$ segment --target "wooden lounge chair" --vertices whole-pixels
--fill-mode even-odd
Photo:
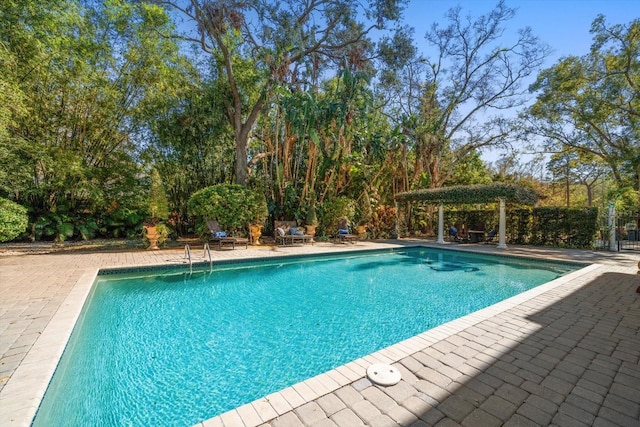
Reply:
[[[218,249],[222,249],[223,245],[227,245],[232,247],[232,249],[235,249],[236,244],[245,244],[245,250],[248,246],[248,239],[246,238],[230,236],[224,231],[220,228],[218,223],[214,220],[209,220],[206,222],[212,236],[210,240],[213,243],[218,243]]]
[[[296,221],[274,221],[274,235],[276,244],[280,244],[283,246],[299,244],[314,243],[313,236],[305,234],[300,234],[299,231],[304,229],[301,227],[297,227]]]
[[[338,233],[336,236],[337,240],[341,243],[350,243],[354,244],[358,241],[358,236],[350,232],[349,223],[348,219],[344,218],[340,218],[338,221]]]

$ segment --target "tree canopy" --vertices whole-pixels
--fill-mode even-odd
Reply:
[[[638,19],[626,24],[608,24],[602,16],[593,21],[593,49],[584,57],[568,57],[538,74],[550,51],[529,28],[512,29],[517,10],[502,1],[482,14],[471,16],[458,6],[438,18],[424,35],[402,25],[404,0],[111,0],[104,2],[80,0],[0,1],[0,196],[27,208],[29,226],[21,238],[56,240],[139,235],[150,212],[149,196],[165,193],[169,215],[165,220],[179,235],[196,233],[197,221],[187,201],[201,189],[219,185],[240,185],[266,198],[269,228],[274,220],[317,221],[320,233],[331,228],[336,216],[348,216],[353,223],[369,223],[375,235],[384,235],[389,218],[396,218],[395,197],[413,190],[503,182],[535,188],[543,204],[565,203],[569,189],[572,202],[604,206],[606,192],[624,194],[625,201],[638,194]],[[555,155],[549,165],[552,181],[526,166],[514,151],[541,134]],[[407,227],[428,228],[431,213],[425,204],[406,204],[399,213]],[[483,150],[501,147],[507,154],[493,166],[482,159]],[[535,103],[521,112],[529,126],[514,123],[513,108],[524,108],[536,96]],[[530,93],[524,83],[538,75]]]
[[[179,14],[193,25],[193,31],[184,31],[173,36],[195,43],[214,57],[218,75],[226,82],[226,90],[223,94],[224,110],[233,129],[236,148],[235,157],[235,181],[244,186],[248,181],[247,161],[250,156],[248,150],[249,139],[259,117],[279,86],[287,84],[297,87],[316,86],[327,64],[359,68],[365,66],[370,43],[365,36],[373,29],[383,29],[387,21],[400,19],[402,1],[396,0],[369,0],[365,5],[356,0],[275,1],[259,0],[193,0],[189,2],[174,0],[153,0],[153,4],[161,5],[172,13]],[[364,17],[369,23],[360,22]]]
[[[604,16],[597,16],[592,25],[593,44],[589,53],[581,57],[571,56],[563,58],[555,65],[541,72],[531,90],[537,92],[537,101],[528,109],[529,132],[546,137],[548,151],[570,150],[601,159],[607,166],[619,187],[627,186],[639,191],[640,185],[640,19],[635,19],[627,24],[608,25]]]
[[[466,16],[460,6],[450,9],[444,22],[434,22],[425,35],[425,40],[434,55],[422,56],[410,40],[411,32],[406,30],[384,41],[384,62],[388,67],[383,76],[380,94],[389,98],[389,116],[413,149],[412,174],[407,179],[405,190],[426,186],[437,188],[450,179],[457,164],[464,162],[477,151],[493,147],[505,147],[515,140],[517,133],[502,112],[524,105],[528,101],[526,80],[539,71],[550,50],[528,27],[519,29],[514,40],[508,40],[504,35],[505,29],[517,12],[501,0],[495,8],[486,14],[475,17]]]

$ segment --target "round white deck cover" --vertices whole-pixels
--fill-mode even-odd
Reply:
[[[396,385],[401,379],[401,375],[398,369],[390,365],[381,363],[371,364],[367,370],[367,376],[373,383],[385,386]]]

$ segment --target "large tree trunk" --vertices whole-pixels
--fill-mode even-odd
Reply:
[[[248,167],[249,163],[248,154],[248,145],[249,135],[260,113],[265,101],[264,96],[261,96],[254,105],[251,112],[243,123],[242,116],[239,107],[240,94],[232,91],[236,108],[229,115],[231,123],[235,130],[236,156],[234,170],[235,168],[236,183],[241,185],[246,186],[248,182]],[[231,85],[233,89],[236,86]]]
[[[245,137],[243,140],[236,138],[236,148],[235,152],[236,156],[235,161],[235,171],[236,183],[245,186],[247,185],[248,179],[247,157],[248,153],[247,152],[248,138]]]

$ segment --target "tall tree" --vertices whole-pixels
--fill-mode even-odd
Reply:
[[[69,0],[48,0],[44,2],[22,2],[2,1],[1,11],[3,24],[0,28],[0,43],[5,49],[1,53],[13,66],[11,73],[0,75],[0,82],[11,85],[21,94],[22,108],[10,110],[8,129],[0,143],[0,164],[8,173],[0,178],[0,191],[12,194],[14,199],[30,207],[32,218],[42,217],[45,223],[53,217],[60,239],[77,233],[78,218],[93,215],[91,227],[95,233],[98,226],[94,220],[103,213],[112,211],[136,198],[137,171],[136,150],[142,120],[149,111],[150,101],[164,95],[180,84],[180,76],[184,74],[183,64],[175,42],[159,38],[154,29],[169,25],[168,17],[158,6],[136,5],[120,0],[105,2],[80,2]]]
[[[427,43],[435,53],[431,56],[423,57],[417,55],[417,49],[411,49],[406,39],[412,35],[406,30],[403,37],[385,40],[388,47],[385,51],[392,52],[390,65],[404,64],[398,76],[405,81],[389,86],[403,89],[396,93],[395,111],[390,115],[400,118],[399,124],[415,152],[414,181],[424,173],[428,174],[428,186],[440,188],[452,175],[455,163],[462,161],[475,151],[508,143],[514,132],[503,112],[522,106],[527,101],[525,81],[538,71],[549,52],[548,48],[535,37],[530,28],[520,29],[512,39],[506,35],[506,25],[515,16],[516,10],[507,6],[502,0],[491,12],[476,18],[463,15],[460,6],[449,10],[445,27],[435,22],[425,36]]]
[[[569,56],[561,59],[556,65],[541,72],[530,90],[538,92],[536,103],[529,110],[529,132],[545,137],[549,151],[561,151],[566,148],[602,159],[612,173],[619,187],[632,186],[638,193],[638,204],[640,205],[640,126],[640,19],[636,19],[627,24],[608,25],[603,16],[597,16],[592,25],[593,42],[590,53],[581,57]]]
[[[221,87],[215,80],[194,78],[185,88],[184,93],[177,94],[174,98],[158,103],[148,123],[151,133],[143,156],[161,172],[172,210],[179,214],[183,221],[188,218],[187,203],[190,196],[198,190],[214,185],[233,182],[233,134],[225,117],[220,94]],[[184,223],[179,223],[179,231],[185,232]]]
[[[342,63],[346,56],[358,56],[363,53],[361,45],[365,37],[372,29],[384,27],[386,21],[399,19],[401,10],[399,5],[404,0],[369,0],[365,3],[355,0],[288,0],[284,1],[264,0],[156,0],[152,2],[164,6],[171,12],[190,20],[194,30],[181,34],[182,38],[199,44],[204,51],[212,54],[219,65],[219,74],[225,76],[228,83],[228,92],[225,98],[226,113],[234,131],[234,138],[236,146],[235,173],[237,183],[246,185],[248,178],[247,163],[249,159],[248,141],[258,119],[275,88],[286,79],[290,81],[315,81],[320,75],[322,61],[335,61]],[[371,23],[368,27],[358,21],[361,17]]]
[[[571,149],[564,152],[553,154],[547,165],[548,170],[552,173],[553,177],[556,181],[562,181],[565,188],[565,196],[567,207],[570,206],[569,200],[571,191],[574,185],[578,185],[583,186],[586,192],[587,206],[590,207],[593,205],[595,186],[605,178],[605,166],[599,158],[593,155]]]

